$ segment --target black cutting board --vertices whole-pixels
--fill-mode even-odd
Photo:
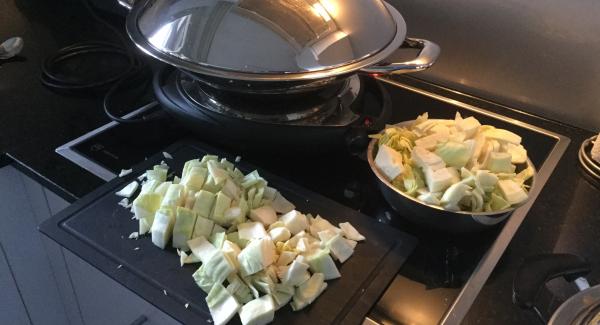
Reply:
[[[148,169],[164,159],[170,167],[170,171],[180,174],[185,161],[201,157],[207,153],[215,154],[233,161],[236,157],[193,141],[181,141],[165,150],[174,157],[166,160],[160,152],[134,168],[133,172],[125,177],[112,180],[40,225],[40,231],[45,234],[176,319],[186,324],[202,324],[211,318],[205,303],[205,293],[195,285],[191,274],[198,268],[199,264],[180,266],[175,249],[162,250],[152,244],[149,237],[143,237],[137,240],[128,239],[129,234],[137,230],[138,225],[129,210],[117,205],[121,198],[113,194]],[[368,240],[358,244],[352,257],[339,267],[342,277],[328,282],[328,287],[315,303],[298,312],[293,312],[288,305],[276,312],[274,324],[359,324],[387,287],[416,245],[416,238],[380,223],[371,218],[331,200],[241,161],[237,165],[245,174],[255,169],[268,181],[270,186],[275,187],[303,213],[319,214],[334,223],[350,221]],[[233,323],[239,323],[239,318],[235,317]],[[183,307],[188,302],[189,308]]]

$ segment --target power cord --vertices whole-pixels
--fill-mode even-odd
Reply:
[[[150,81],[149,70],[142,60],[131,51],[126,40],[118,29],[98,15],[87,0],[81,0],[93,20],[104,26],[117,37],[118,43],[99,41],[83,42],[74,44],[61,49],[56,53],[45,60],[42,65],[41,83],[52,89],[68,93],[95,92],[105,92],[102,104],[105,113],[111,120],[121,123],[141,123],[164,118],[164,114],[155,114],[145,115],[139,118],[122,118],[111,112],[111,106],[115,95],[121,87],[125,86],[129,89],[137,87],[143,91]],[[57,67],[69,60],[77,59],[90,54],[103,54],[101,53],[124,57],[127,62],[126,68],[115,74],[95,80],[88,81],[76,80],[58,72]],[[158,105],[157,100],[143,106],[148,109]]]

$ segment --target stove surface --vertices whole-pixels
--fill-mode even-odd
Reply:
[[[293,148],[282,148],[288,151],[285,155],[280,154],[278,148],[267,154],[219,146],[224,150],[236,154],[262,168],[373,217],[382,222],[398,228],[419,238],[419,245],[371,312],[366,322],[406,324],[410,323],[427,324],[437,324],[462,319],[508,244],[532,203],[519,209],[504,224],[481,233],[466,235],[448,235],[419,227],[406,221],[387,204],[377,188],[377,183],[365,158],[348,154],[323,154],[313,157],[302,154],[294,155]],[[110,124],[99,132],[93,132],[60,148],[58,152],[104,179],[110,179],[122,169],[127,169],[178,140],[191,135],[173,121],[168,120],[138,125],[124,125]],[[432,118],[453,118],[458,110],[464,116],[474,116],[484,124],[490,124],[513,131],[522,136],[524,145],[529,151],[530,158],[538,170],[538,181],[545,182],[569,142],[566,138],[521,122],[500,116],[466,104],[394,82],[382,82],[392,99],[392,123],[413,119],[418,115],[427,111]]]

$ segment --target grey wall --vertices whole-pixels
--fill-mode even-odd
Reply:
[[[594,0],[386,0],[401,11],[407,23],[409,36],[427,38],[441,45],[442,53],[438,63],[428,71],[417,74],[418,77],[497,101],[503,104],[596,131],[600,130],[600,1]]]

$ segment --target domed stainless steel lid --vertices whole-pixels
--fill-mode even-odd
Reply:
[[[137,0],[134,4],[127,0],[119,0],[131,9],[127,22],[127,31],[134,42],[147,53],[169,64],[198,73],[217,77],[241,80],[271,81],[320,79],[344,74],[379,63],[402,45],[406,35],[406,27],[403,18],[394,8],[379,0]]]

